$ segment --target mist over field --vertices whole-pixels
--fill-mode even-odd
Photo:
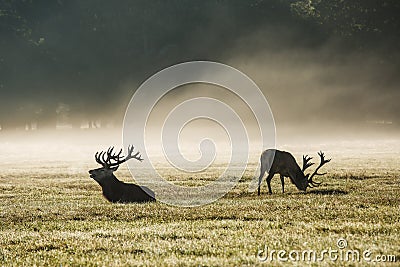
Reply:
[[[2,135],[0,141],[0,160],[5,168],[13,172],[23,174],[30,172],[34,173],[44,171],[57,172],[61,170],[72,175],[83,174],[89,179],[87,171],[101,166],[95,162],[94,154],[99,151],[107,150],[110,146],[114,146],[118,149],[123,147],[120,130],[88,130],[79,131],[58,131],[56,139],[53,132],[29,134],[23,133],[8,135]],[[301,156],[307,154],[315,158],[320,150],[324,151],[329,158],[333,158],[332,163],[326,167],[330,172],[367,170],[376,172],[397,165],[400,158],[400,141],[397,137],[389,136],[383,137],[344,138],[337,136],[305,138],[288,134],[289,137],[277,136],[276,148],[292,152],[296,159],[301,163]],[[209,169],[202,171],[199,175],[210,173],[216,168],[226,168],[230,160],[231,147],[228,139],[217,136],[213,140],[216,150],[216,157]],[[164,152],[158,147],[150,146],[145,149],[136,148],[141,152],[145,151],[148,156],[145,160],[149,160],[160,171],[170,171],[175,168],[166,160]],[[189,160],[196,160],[201,156],[200,147],[200,138],[194,138],[191,133],[189,138],[182,137],[182,141],[179,142],[183,156]],[[262,149],[261,144],[252,143],[248,152],[249,156],[247,169],[258,176],[260,150]],[[140,162],[137,162],[132,170],[133,175],[136,173],[145,172]],[[188,178],[192,174],[181,170],[175,170],[176,173]],[[133,182],[135,177],[125,174],[124,180]],[[126,170],[127,166],[121,166],[121,169]],[[238,165],[243,162],[233,162]],[[213,153],[206,150],[205,153]],[[213,136],[209,134],[209,139]]]
[[[186,166],[200,164],[205,157],[215,167],[225,166],[238,155],[248,155],[247,163],[255,175],[261,152],[272,147],[293,152],[299,163],[303,154],[315,155],[321,149],[336,160],[328,168],[340,168],[350,157],[352,163],[364,165],[366,161],[376,160],[378,165],[398,160],[400,125],[399,87],[400,51],[400,22],[397,16],[400,6],[397,1],[386,0],[381,2],[347,1],[220,1],[209,0],[196,3],[180,0],[166,1],[121,1],[117,4],[106,1],[12,1],[0,1],[0,157],[6,165],[33,171],[39,166],[67,166],[71,171],[84,172],[95,167],[94,154],[111,146],[126,149],[129,144],[135,145],[153,164],[176,170],[171,162],[175,158],[181,158]],[[143,100],[129,107],[132,114],[142,112],[149,104],[154,105],[146,120],[146,125],[141,125],[133,132],[144,132],[144,140],[128,139],[123,144],[123,131],[138,119],[127,115],[128,105],[140,86],[157,72],[174,65],[189,61],[214,61],[233,67],[254,81],[268,103],[251,106],[245,101],[263,98],[248,86],[242,88],[242,95],[235,95],[229,88],[205,83],[186,84],[175,88],[153,103],[146,96],[154,89],[142,92]],[[190,99],[212,99],[228,108],[216,114],[219,120],[212,118],[196,118],[181,126],[178,133],[169,132],[163,137],[166,122],[173,112]],[[217,110],[210,104],[196,108],[196,112]],[[262,136],[269,141],[261,143],[262,127],[270,128],[271,132]],[[264,122],[257,121],[255,109],[262,110]],[[188,114],[177,114],[174,118],[177,122]],[[244,133],[239,140],[234,140],[235,133]],[[242,157],[235,165],[246,162]],[[274,120],[266,116],[270,110]],[[227,109],[231,109],[236,115],[228,114]],[[140,172],[140,162],[134,168]],[[164,149],[172,142],[172,149]]]

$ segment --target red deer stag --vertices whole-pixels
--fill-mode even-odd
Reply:
[[[132,158],[141,161],[143,160],[139,152],[133,155],[134,147],[129,145],[128,150],[128,154],[126,157],[122,156],[122,149],[117,153],[113,153],[114,147],[110,147],[106,152],[101,151],[95,154],[95,160],[103,167],[89,171],[90,177],[94,179],[102,188],[103,194],[106,199],[111,202],[130,203],[136,202],[136,203],[156,201],[155,200],[154,192],[145,186],[141,187],[137,185],[125,183],[120,181],[114,176],[113,172],[117,170],[120,164],[121,164]]]
[[[315,163],[309,162],[312,158],[307,155],[303,156],[303,166],[301,170],[300,166],[296,163],[294,156],[288,152],[278,150],[274,149],[268,149],[262,153],[260,160],[261,164],[260,174],[258,184],[258,195],[260,195],[260,187],[262,179],[266,171],[268,171],[268,175],[266,180],[268,187],[269,193],[272,194],[271,186],[270,184],[271,180],[276,173],[280,174],[280,176],[282,187],[282,193],[284,193],[284,177],[289,177],[291,181],[298,189],[302,191],[306,191],[307,187],[315,187],[320,185],[322,183],[318,183],[312,180],[315,175],[324,175],[327,173],[318,173],[318,171],[322,166],[331,161],[332,159],[326,160],[323,152],[322,151],[318,153],[320,160],[320,164],[312,174],[305,174],[304,171]]]

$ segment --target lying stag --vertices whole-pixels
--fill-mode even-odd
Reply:
[[[307,155],[303,156],[303,165],[302,169],[300,168],[292,154],[287,152],[273,149],[268,149],[262,153],[260,160],[261,162],[261,166],[259,179],[258,186],[258,195],[260,195],[260,187],[262,179],[266,171],[268,171],[268,175],[266,179],[268,187],[269,193],[272,194],[271,186],[270,184],[271,180],[276,173],[280,174],[280,176],[282,187],[282,191],[284,194],[284,177],[289,177],[291,181],[299,190],[306,191],[307,187],[315,187],[321,184],[316,182],[312,180],[315,175],[323,175],[327,173],[318,173],[318,171],[322,166],[331,161],[332,159],[326,160],[322,151],[318,153],[320,159],[320,163],[312,175],[306,174],[305,176],[304,171],[315,163],[309,162],[312,158]]]
[[[113,153],[114,147],[110,147],[106,152],[97,152],[95,155],[95,160],[103,167],[89,171],[90,177],[94,179],[102,188],[103,194],[106,199],[111,202],[129,203],[134,202],[148,202],[155,201],[154,192],[147,187],[143,187],[133,184],[128,184],[120,181],[114,176],[113,172],[117,170],[120,164],[121,164],[132,158],[141,161],[143,160],[139,152],[133,155],[134,147],[130,146],[128,149],[128,155],[125,157],[122,156],[122,149],[117,153]]]

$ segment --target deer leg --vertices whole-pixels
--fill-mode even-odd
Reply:
[[[282,188],[282,193],[284,193],[284,176],[282,175],[280,175],[281,182]]]
[[[265,163],[264,165],[261,161],[260,175],[258,181],[258,195],[260,195],[260,188],[262,180],[263,177],[266,171]]]
[[[273,173],[269,173],[266,179],[267,184],[268,186],[269,194],[272,194],[271,186],[270,183],[274,175]]]

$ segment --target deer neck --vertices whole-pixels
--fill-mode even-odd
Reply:
[[[107,188],[114,187],[122,182],[118,180],[114,174],[112,174],[105,179],[98,183],[102,186],[103,189]]]
[[[112,202],[119,201],[120,196],[122,191],[121,186],[122,188],[123,183],[120,181],[112,174],[104,181],[100,184],[102,188],[103,194],[105,198]]]

